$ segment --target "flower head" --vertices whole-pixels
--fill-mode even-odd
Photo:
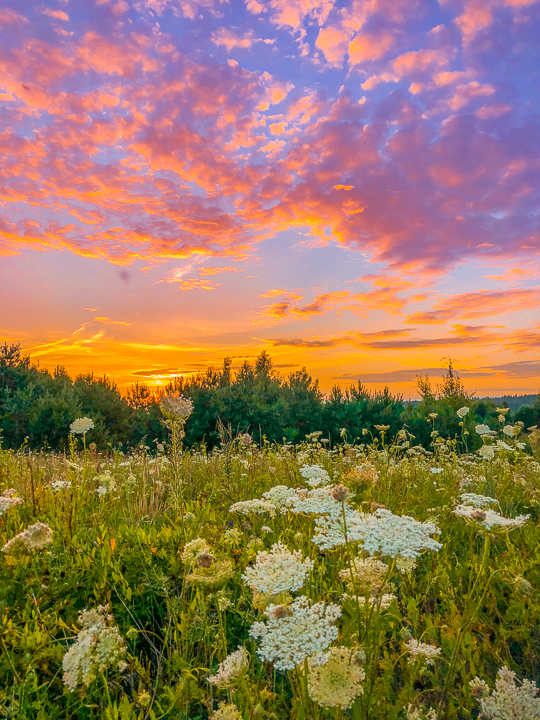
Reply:
[[[308,484],[313,487],[317,487],[321,485],[326,485],[330,483],[331,479],[326,470],[319,465],[315,464],[316,465],[305,465],[301,467],[299,471],[302,476],[306,479]]]
[[[528,515],[525,516],[521,515],[514,518],[506,518],[494,511],[490,509],[484,511],[470,505],[458,505],[453,512],[455,515],[474,520],[489,530],[495,527],[505,530],[510,530],[516,527],[522,526],[530,516]],[[482,512],[483,516],[477,514]]]
[[[482,716],[486,720],[535,720],[540,717],[540,703],[539,690],[534,683],[526,679],[520,685],[516,685],[516,674],[505,666],[498,671],[494,690],[488,695],[489,689],[485,681],[476,678],[470,682],[472,692],[479,700]]]
[[[438,657],[441,653],[441,648],[428,644],[422,643],[414,639],[410,639],[405,645],[406,648],[410,655],[409,664],[413,663],[417,658],[425,659],[426,665],[429,666],[433,664],[434,659]]]
[[[109,605],[104,605],[91,610],[83,610],[79,616],[78,621],[82,628],[77,637],[77,641],[71,646],[63,658],[64,682],[72,692],[81,684],[87,686],[102,672],[115,662],[119,660],[126,648],[117,626],[113,625],[113,617],[108,613]]]
[[[1,551],[9,555],[16,555],[25,550],[39,550],[53,542],[53,534],[51,528],[44,523],[38,522],[17,535],[5,544]]]
[[[86,434],[87,432],[95,427],[93,420],[87,417],[78,418],[71,423],[70,428],[70,434]]]
[[[242,720],[242,716],[239,711],[236,705],[222,702],[210,717],[210,720]]]
[[[339,707],[343,709],[349,709],[357,696],[363,693],[362,683],[365,678],[365,673],[358,659],[358,654],[355,650],[344,647],[334,647],[329,650],[328,660],[323,664],[316,664],[309,661],[308,690],[310,697],[322,707]]]
[[[16,491],[13,489],[9,489],[4,491],[0,497],[0,517],[6,512],[13,507],[23,504],[22,498],[14,497]]]
[[[314,564],[310,558],[302,560],[301,550],[290,552],[283,543],[279,542],[272,545],[270,552],[264,551],[257,554],[255,565],[246,569],[242,577],[252,589],[268,595],[276,595],[283,592],[297,590],[303,586]]]
[[[462,419],[463,418],[469,413],[470,409],[469,407],[465,406],[464,406],[457,410],[457,413],[458,417]]]
[[[260,640],[258,654],[261,659],[272,662],[277,670],[292,669],[306,659],[317,654],[311,662],[325,662],[328,656],[324,651],[337,637],[338,632],[333,623],[341,616],[341,609],[336,605],[319,602],[310,606],[308,597],[300,596],[289,606],[290,614],[277,618],[274,613],[276,605],[270,605],[265,611],[267,622],[255,622],[249,632],[250,636]]]
[[[206,678],[209,683],[221,688],[231,687],[247,666],[249,662],[249,654],[245,647],[240,647],[235,651],[226,657],[224,661],[220,664],[216,674]]]
[[[245,515],[254,514],[258,515],[267,513],[272,517],[274,517],[276,513],[276,506],[272,503],[265,500],[255,499],[251,500],[237,502],[230,506],[229,512],[234,513],[240,513]]]
[[[160,400],[160,407],[163,414],[166,418],[181,420],[185,421],[192,413],[194,409],[194,406],[191,400],[182,396],[166,395]]]

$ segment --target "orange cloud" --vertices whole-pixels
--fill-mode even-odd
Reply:
[[[348,48],[350,63],[354,65],[369,61],[373,61],[382,58],[392,45],[394,41],[393,36],[388,33],[384,33],[377,35],[366,33],[360,33],[351,41]]]
[[[69,15],[61,10],[55,10],[48,8],[44,8],[40,10],[41,13],[53,18],[64,21],[69,21]]]
[[[405,321],[410,324],[441,324],[456,318],[475,318],[500,315],[505,313],[536,308],[540,300],[540,290],[534,289],[518,289],[503,291],[491,291],[483,290],[476,292],[466,293],[445,299],[437,304],[433,310],[426,312],[413,314]]]
[[[231,266],[223,266],[225,267],[206,268],[202,268],[198,271],[200,276],[210,276],[226,272],[243,272],[242,269]]]

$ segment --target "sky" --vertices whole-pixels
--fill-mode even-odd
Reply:
[[[171,376],[195,373],[233,358],[233,368],[267,350],[283,374],[306,367],[326,391],[361,380],[374,390],[385,386],[412,398],[417,374],[441,375],[450,357],[468,389],[483,395],[540,392],[539,230],[540,158],[540,1],[520,0],[47,0],[43,3],[2,0],[0,12],[0,341],[18,342],[43,369],[64,365],[70,373],[108,374],[123,389],[136,381],[162,385]]]

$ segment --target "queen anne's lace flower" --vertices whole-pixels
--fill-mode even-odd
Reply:
[[[309,662],[308,689],[310,697],[322,707],[339,707],[343,709],[350,708],[356,697],[363,693],[362,683],[365,678],[365,673],[358,659],[358,653],[354,650],[344,647],[334,647],[329,650],[328,660],[322,665]]]
[[[321,485],[326,485],[330,483],[331,479],[326,470],[319,465],[315,464],[316,465],[305,465],[298,470],[302,476],[306,479],[308,484],[313,487],[317,487]]]
[[[294,494],[286,499],[285,503],[291,513],[298,514],[309,514],[338,516],[342,516],[342,503],[335,500],[331,494],[332,486],[325,486],[327,487],[316,488],[312,490],[297,489]],[[346,510],[349,508],[345,505]]]
[[[291,552],[280,541],[278,543],[273,544],[270,552],[265,551],[258,553],[254,566],[246,568],[245,572],[242,576],[252,590],[256,590],[267,595],[276,595],[283,592],[297,590],[303,586],[309,573],[313,567],[313,561],[309,558],[302,560],[301,550]]]
[[[191,400],[182,396],[167,395],[160,400],[160,407],[164,415],[170,417],[185,420],[191,415],[194,409],[194,406]]]
[[[437,720],[437,716],[436,711],[432,708],[428,709],[418,708],[415,709],[412,704],[409,704],[406,712],[406,716],[407,720]]]
[[[57,480],[57,481],[52,482],[50,488],[55,492],[57,492],[64,489],[68,489],[71,488],[71,483],[72,482],[68,481]]]
[[[439,657],[441,653],[441,648],[428,644],[422,643],[414,639],[410,639],[405,645],[406,648],[410,655],[409,664],[413,663],[419,657],[423,659],[425,658],[426,664],[428,666],[432,665],[435,658]]]
[[[98,675],[120,659],[126,648],[117,626],[113,625],[113,618],[108,612],[108,604],[91,610],[83,610],[79,616],[78,621],[82,628],[77,637],[77,641],[71,646],[63,658],[64,682],[72,693],[80,683],[88,687]]]
[[[182,561],[188,565],[194,565],[199,556],[209,552],[210,548],[205,540],[201,538],[197,538],[188,542],[185,546],[182,555]]]
[[[240,513],[245,515],[254,514],[264,514],[268,513],[271,517],[274,517],[276,513],[276,506],[272,503],[265,500],[253,499],[254,500],[241,501],[234,504],[229,508],[229,512],[234,513]]]
[[[457,410],[457,414],[461,419],[467,415],[469,413],[470,409],[469,407],[465,406]]]
[[[95,427],[93,420],[87,417],[78,418],[71,423],[70,428],[70,434],[86,434],[87,432]]]
[[[382,584],[384,577],[388,571],[388,566],[379,560],[371,557],[364,560],[360,555],[352,561],[351,567],[341,570],[339,574],[340,578],[347,583],[348,590],[357,591],[361,594],[368,595],[378,592]]]
[[[516,685],[516,674],[505,666],[499,670],[494,690],[488,695],[489,689],[485,681],[476,678],[470,682],[473,694],[477,696],[487,695],[479,700],[481,708],[482,716],[485,720],[537,720],[540,716],[540,704],[539,691],[536,685],[527,679],[523,680],[521,686]]]
[[[16,491],[13,489],[9,489],[4,491],[0,497],[0,517],[11,508],[24,503],[22,498],[14,497]]]
[[[479,455],[484,459],[487,460],[491,460],[495,457],[495,452],[494,448],[490,445],[483,445],[478,451]]]
[[[51,528],[44,523],[38,522],[17,535],[5,544],[1,551],[9,555],[16,555],[20,552],[25,550],[39,550],[53,542],[53,534]]]
[[[478,424],[475,426],[475,430],[477,434],[482,435],[488,434],[492,431],[491,430],[488,425],[484,424]]]
[[[503,529],[510,529],[521,526],[529,519],[530,515],[521,515],[514,518],[506,518],[494,511],[490,509],[484,511],[485,518],[479,518],[477,511],[477,507],[470,505],[458,505],[453,512],[456,515],[471,519],[488,529],[495,527],[499,527]],[[472,514],[476,512],[476,517]]]
[[[284,485],[278,485],[262,494],[262,498],[276,507],[282,514],[286,512],[286,502],[288,498],[293,496],[297,493],[294,488],[290,488]]]
[[[236,705],[223,702],[219,704],[219,705],[217,710],[210,716],[210,720],[242,720],[242,716],[239,711]]]
[[[502,428],[503,433],[508,436],[511,437],[516,436],[514,435],[519,434],[520,428],[515,428],[515,427],[511,425],[507,425]],[[516,432],[517,429],[517,434]]]
[[[495,499],[487,496],[479,495],[472,493],[464,493],[459,496],[462,502],[467,505],[473,505],[474,507],[481,508],[485,507],[491,504],[495,504],[498,502]]]
[[[338,632],[333,623],[341,616],[341,610],[337,605],[318,602],[310,607],[308,598],[300,595],[289,607],[270,605],[265,611],[267,622],[255,622],[249,632],[250,636],[261,641],[258,654],[261,659],[272,662],[277,670],[285,670],[292,669],[310,656],[315,656],[311,662],[325,662],[328,657],[324,652],[337,637]]]
[[[245,647],[240,647],[230,655],[220,664],[216,674],[207,678],[209,683],[221,688],[231,687],[241,674],[247,667],[249,662],[249,655]]]
[[[347,526],[346,531],[348,541],[363,541],[363,550],[371,555],[378,552],[382,555],[409,557],[417,557],[423,549],[438,551],[443,545],[429,536],[440,530],[431,522],[422,523],[408,516],[398,516],[386,509],[380,508],[373,514],[363,514],[353,511],[347,515],[346,520]],[[322,549],[329,549],[336,546],[345,544],[345,530],[342,518],[336,517],[321,517],[316,520],[316,534],[311,540]]]

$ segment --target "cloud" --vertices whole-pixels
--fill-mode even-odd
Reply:
[[[415,313],[407,318],[406,322],[412,324],[441,324],[457,318],[476,318],[492,316],[535,308],[540,300],[540,291],[536,289],[514,289],[516,290],[493,291],[481,290],[477,292],[466,293],[445,299],[435,305],[435,309],[425,312]]]
[[[55,19],[63,21],[69,21],[69,15],[63,11],[59,10],[55,10],[48,8],[41,8],[39,12]]]
[[[229,53],[234,49],[247,49],[251,48],[253,44],[261,42],[270,45],[274,43],[276,39],[269,39],[257,38],[253,31],[248,31],[242,34],[238,34],[229,28],[223,27],[212,33],[211,38],[212,42],[216,45],[223,45]]]

